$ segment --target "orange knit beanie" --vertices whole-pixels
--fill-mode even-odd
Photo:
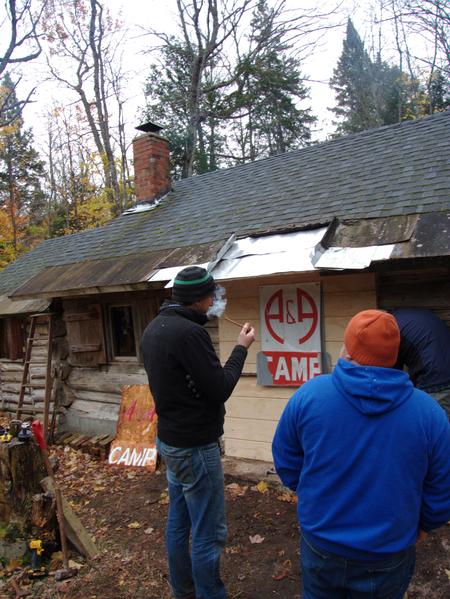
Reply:
[[[396,363],[400,344],[400,332],[395,317],[388,313],[378,310],[365,310],[355,315],[350,321],[345,331],[344,338],[345,347],[351,359],[362,365],[386,367],[392,367]]]

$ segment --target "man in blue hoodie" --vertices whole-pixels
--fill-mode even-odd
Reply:
[[[307,382],[290,399],[278,424],[273,443],[274,462],[281,481],[298,494],[298,516],[302,532],[301,551],[303,599],[402,599],[413,573],[415,564],[415,543],[433,529],[443,525],[450,519],[450,426],[444,410],[428,394],[413,387],[407,373],[393,368],[396,362],[400,341],[399,328],[393,315],[377,310],[366,310],[354,316],[346,328],[342,354],[332,374],[320,376]]]

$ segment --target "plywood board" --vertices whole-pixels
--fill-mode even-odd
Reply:
[[[154,402],[148,385],[129,385],[122,388],[122,398],[119,415],[116,438],[111,445],[108,461],[112,464],[128,467],[135,466],[154,471],[156,467],[156,427],[157,419]]]

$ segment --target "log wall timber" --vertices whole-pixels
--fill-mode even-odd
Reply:
[[[111,361],[107,364],[100,364],[95,367],[84,367],[74,364],[69,355],[70,372],[64,382],[64,389],[62,403],[68,408],[61,420],[62,428],[69,431],[78,431],[87,434],[115,434],[121,399],[121,388],[126,385],[140,384],[145,385],[149,383],[143,366],[136,358],[128,361]],[[207,328],[213,343],[218,348],[218,327],[217,320],[207,324]],[[144,328],[148,321],[142,323],[140,329]],[[140,343],[140,337],[135,340]],[[70,335],[71,328],[67,328]],[[73,342],[69,339],[69,345]]]
[[[30,381],[35,387],[31,389],[27,387],[25,394],[22,413],[22,417],[31,416],[39,416],[43,414],[45,387],[46,366],[47,360],[47,348],[46,344],[35,344],[32,350],[30,367],[29,371]],[[3,358],[0,361],[0,385],[1,407],[2,411],[12,413],[16,412],[22,379],[23,371],[23,359],[11,360]],[[37,323],[35,331],[36,336],[46,336],[48,332],[47,324],[41,323]],[[29,324],[26,329],[28,335]]]
[[[244,374],[227,404],[227,412],[225,426],[225,453],[231,456],[271,461],[271,443],[279,417],[288,399],[295,392],[295,387],[264,387],[256,384],[256,356],[260,349],[259,304],[259,287],[265,285],[307,283],[320,281],[322,292],[322,308],[323,350],[328,356],[328,362],[332,368],[338,358],[342,343],[344,330],[351,317],[360,310],[376,307],[375,275],[371,273],[319,277],[319,272],[318,273],[271,277],[223,283],[227,290],[227,307],[225,315],[239,323],[250,322],[255,326],[256,340],[250,349],[244,368]],[[222,318],[219,322],[221,359],[224,363],[235,344],[240,329]]]
[[[71,431],[77,431],[89,434],[115,434],[118,414],[121,400],[121,389],[123,385],[140,384],[148,384],[148,380],[143,366],[135,362],[115,362],[96,368],[89,368],[73,367],[65,383],[65,396],[71,398],[70,407],[63,416],[61,424],[63,429]]]

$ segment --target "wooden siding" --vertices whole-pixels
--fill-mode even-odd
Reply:
[[[450,268],[432,268],[425,270],[417,270],[386,272],[378,275],[378,303],[381,309],[392,309],[400,307],[409,307],[426,308],[432,310],[450,326]]]
[[[320,281],[322,292],[322,324],[324,345],[322,349],[329,355],[329,363],[333,366],[338,358],[341,349],[344,330],[351,317],[360,310],[376,307],[375,275],[370,273],[320,277],[319,272],[309,274],[271,277],[223,283],[227,290],[227,307],[225,315],[241,323],[250,322],[255,326],[256,340],[251,348],[244,368],[244,372],[232,396],[226,404],[227,411],[224,437],[226,454],[231,456],[271,461],[271,443],[278,420],[287,401],[294,391],[294,387],[264,387],[256,384],[256,355],[260,351],[259,304],[259,287],[265,285],[306,283]],[[221,361],[225,362],[237,339],[239,328],[223,319],[219,319]]]

